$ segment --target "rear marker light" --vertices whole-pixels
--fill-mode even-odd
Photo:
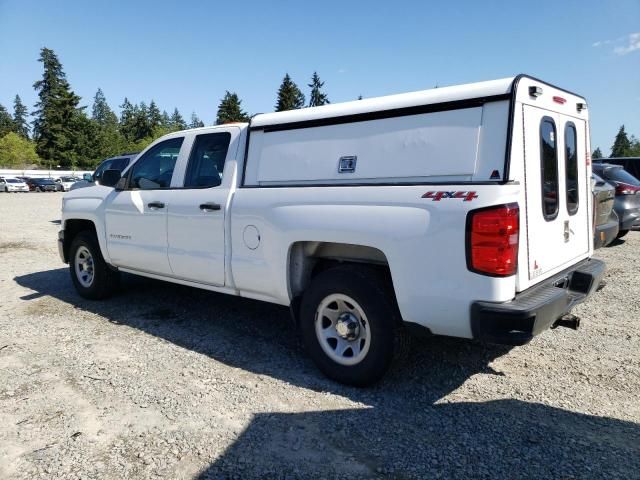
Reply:
[[[580,112],[587,109],[587,104],[585,103],[577,103],[577,111]]]
[[[517,270],[517,264],[519,237],[519,206],[515,203],[497,206],[470,211],[467,216],[466,243],[467,267],[472,271],[485,275],[501,277],[513,275]]]

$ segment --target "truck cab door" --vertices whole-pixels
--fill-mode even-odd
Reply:
[[[171,191],[171,202],[168,208],[168,255],[170,266],[175,277],[201,283],[219,286],[225,285],[225,222],[229,197],[235,182],[235,162],[229,161],[236,158],[239,146],[240,128],[231,126],[218,128],[202,133],[193,135],[189,154],[180,188]]]
[[[167,210],[170,202],[171,186],[175,166],[183,145],[184,137],[178,136],[158,143],[142,154],[126,173],[126,188],[111,195],[105,207],[105,221],[107,248],[112,263],[116,266],[144,272],[166,275],[172,275],[167,255]]]

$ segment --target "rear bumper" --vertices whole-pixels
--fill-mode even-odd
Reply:
[[[497,303],[477,301],[471,305],[471,325],[473,337],[486,342],[513,345],[522,345],[528,343],[532,338],[550,327],[562,316],[570,311],[572,307],[581,302],[593,294],[600,284],[605,270],[604,262],[594,259],[588,259],[519,294],[511,301],[503,303]]]
[[[594,238],[594,250],[605,246],[611,243],[615,239],[618,234],[619,230],[619,223],[616,216],[614,220],[604,224],[596,226]]]

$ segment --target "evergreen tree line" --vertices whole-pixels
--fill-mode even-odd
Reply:
[[[640,157],[640,139],[631,134],[630,138],[625,130],[625,126],[622,125],[615,137],[614,142],[611,148],[611,154],[606,158],[613,157]],[[592,156],[593,159],[605,158],[602,152],[599,147],[593,151]]]
[[[153,99],[148,104],[143,101],[136,104],[125,98],[120,106],[120,117],[112,110],[100,88],[96,91],[90,113],[85,106],[80,106],[81,98],[74,93],[67,79],[61,63],[53,50],[42,47],[38,61],[43,64],[43,77],[32,85],[38,95],[31,125],[28,120],[29,112],[18,94],[14,97],[12,114],[0,104],[0,166],[11,167],[25,167],[35,165],[69,168],[94,168],[102,159],[128,151],[139,151],[161,136],[171,132],[191,128],[204,127],[203,123],[194,112],[187,123],[176,107],[171,114],[159,108]],[[314,71],[309,84],[309,101],[287,72],[278,88],[275,111],[283,111],[324,105],[330,103],[318,73]],[[218,105],[216,124],[248,121],[251,115],[242,109],[242,102],[236,92],[226,91]],[[629,137],[623,124],[619,129],[611,149],[611,157],[640,156],[640,141],[633,134]],[[604,157],[599,147],[592,152],[593,159]]]
[[[171,132],[191,128],[204,127],[203,123],[194,112],[187,123],[176,107],[171,114],[161,110],[152,98],[148,105],[143,101],[136,104],[125,98],[120,106],[120,116],[111,109],[102,90],[98,88],[90,111],[80,104],[81,98],[72,90],[60,61],[53,50],[42,47],[38,61],[43,64],[43,77],[32,85],[38,95],[31,125],[28,120],[29,112],[18,94],[14,97],[13,116],[0,104],[0,166],[21,168],[36,166],[91,169],[105,158],[129,151],[139,151],[161,136]],[[287,73],[277,93],[276,112],[330,103],[322,89],[324,83],[315,71],[309,84],[310,91],[309,102],[305,102],[305,96]],[[216,124],[248,121],[250,116],[241,106],[242,102],[235,92],[226,91],[218,106]]]

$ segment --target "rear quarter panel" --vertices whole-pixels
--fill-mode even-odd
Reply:
[[[250,295],[259,295],[278,303],[289,304],[291,299],[288,276],[289,253],[292,245],[300,241],[336,242],[373,247],[383,252],[388,261],[396,295],[403,319],[426,326],[434,333],[470,338],[469,309],[474,300],[505,301],[512,299],[515,292],[515,277],[495,278],[469,272],[466,264],[465,231],[468,210],[493,205],[515,202],[520,196],[520,185],[497,185],[465,186],[391,186],[240,188],[235,195],[231,212],[232,270],[236,288]],[[427,191],[464,191],[475,190],[478,198],[466,202],[459,198],[449,198],[438,201],[422,197]],[[244,244],[243,233],[248,225],[256,226],[260,235],[260,245],[252,251]]]

